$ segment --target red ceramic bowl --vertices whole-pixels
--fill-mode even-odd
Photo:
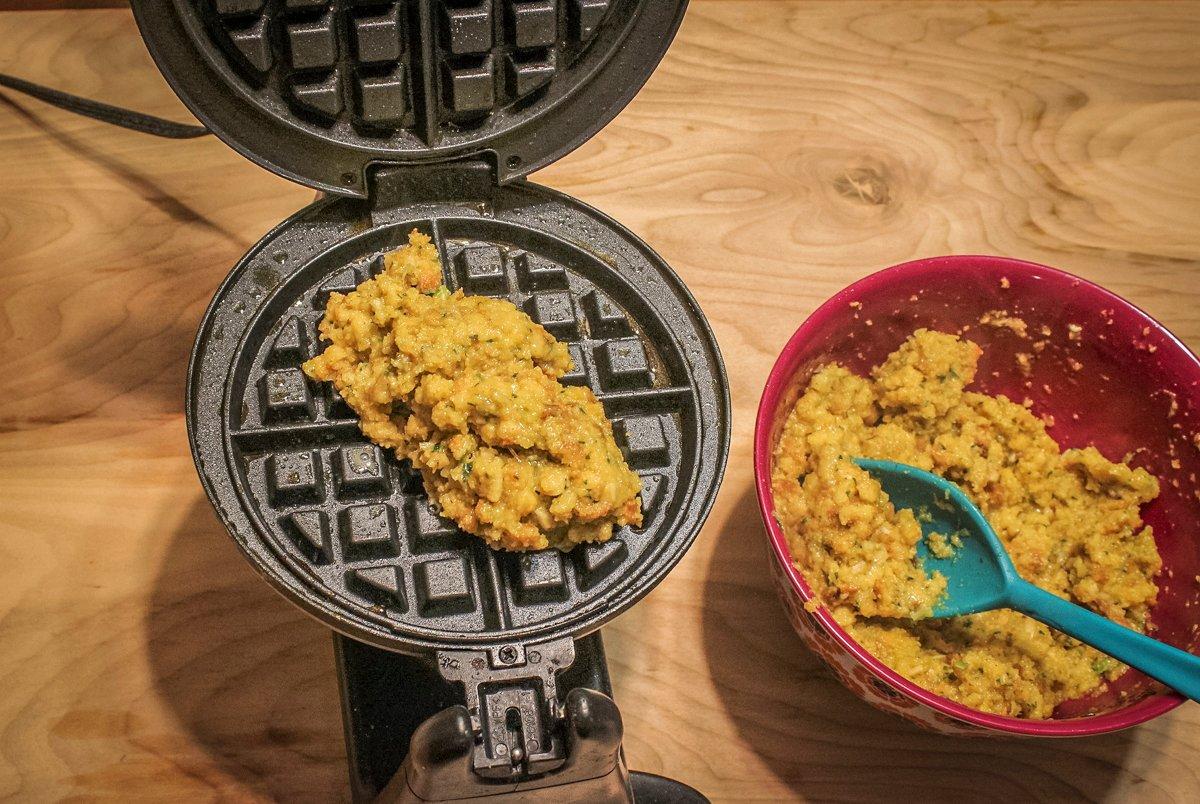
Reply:
[[[932,693],[899,676],[866,651],[835,623],[827,609],[805,610],[812,590],[792,563],[787,542],[775,518],[770,479],[772,453],[784,421],[817,366],[836,361],[861,374],[879,363],[919,327],[963,333],[985,349],[973,389],[1033,402],[1033,412],[1054,417],[1049,432],[1064,448],[1094,445],[1111,460],[1133,453],[1132,461],[1159,477],[1162,494],[1142,512],[1151,526],[1165,566],[1158,579],[1161,595],[1152,615],[1156,637],[1196,652],[1200,623],[1200,361],[1167,330],[1136,307],[1104,289],[1066,273],[1037,264],[995,257],[955,256],[909,262],[878,272],[846,288],[816,310],[787,343],[768,378],[757,416],[754,449],[757,496],[773,552],[772,566],[784,604],[798,632],[851,690],[872,704],[943,733],[1073,736],[1110,732],[1144,722],[1176,707],[1185,699],[1131,670],[1102,693],[1061,705],[1052,720],[1032,721],[983,713]],[[979,325],[979,318],[989,310],[1005,310],[1029,324],[1028,340],[1008,329]],[[1033,353],[1030,377],[1023,374],[1014,356],[1019,352]],[[1038,354],[1031,347],[1039,339],[1047,342]],[[1053,334],[1043,339],[1042,326]]]

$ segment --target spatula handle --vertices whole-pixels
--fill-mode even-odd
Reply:
[[[1025,581],[1017,581],[1010,586],[1007,606],[1049,625],[1139,670],[1194,700],[1200,700],[1200,657],[1176,648],[1124,627],[1089,610],[1064,600]]]

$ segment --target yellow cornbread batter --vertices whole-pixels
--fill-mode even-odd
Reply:
[[[443,285],[438,252],[428,236],[413,230],[407,246],[385,256],[384,272],[345,295],[332,293],[319,332],[330,343],[323,353],[303,364],[304,371],[314,380],[331,381],[360,419],[360,428],[368,438],[410,460],[421,472],[430,498],[461,528],[486,540],[491,546],[507,550],[568,549],[578,543],[604,541],[612,536],[614,525],[641,525],[640,479],[626,464],[601,405],[589,388],[563,386],[557,379],[572,368],[568,348],[508,301],[449,292]]]
[[[819,368],[789,416],[775,453],[772,479],[777,517],[788,539],[793,559],[821,601],[851,636],[887,665],[920,686],[974,708],[1000,714],[1032,718],[1049,718],[1059,703],[1085,694],[1125,670],[1118,661],[1009,609],[943,620],[924,620],[945,589],[943,576],[925,577],[914,555],[921,527],[911,511],[894,509],[877,482],[849,460],[856,456],[894,460],[937,473],[959,485],[983,511],[1025,579],[1143,633],[1158,592],[1154,577],[1162,565],[1149,528],[1140,521],[1139,506],[1158,495],[1157,480],[1143,469],[1108,461],[1094,448],[1061,450],[1028,408],[1007,399],[964,390],[974,377],[980,348],[955,336],[921,329],[864,379],[835,364]],[[932,546],[951,551],[953,539],[947,533]]]

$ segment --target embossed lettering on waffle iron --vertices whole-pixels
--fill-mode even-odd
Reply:
[[[644,527],[622,528],[607,543],[582,545],[566,555],[554,549],[526,554],[496,553],[437,514],[425,496],[419,476],[407,463],[365,441],[358,430],[356,416],[328,384],[314,385],[298,371],[299,364],[320,349],[316,329],[330,291],[346,292],[382,267],[382,257],[373,254],[321,278],[288,307],[254,357],[230,443],[243,470],[243,492],[258,511],[274,550],[299,569],[318,593],[366,609],[380,621],[465,633],[535,625],[599,595],[625,572],[654,553],[657,533],[667,526],[687,489],[681,484],[683,428],[699,414],[688,378],[674,376],[661,350],[672,344],[652,341],[605,290],[606,272],[584,275],[542,255],[506,243],[438,238],[447,285],[469,292],[508,299],[568,344],[576,369],[563,381],[591,386],[613,420],[616,440],[643,481]]]
[[[490,117],[513,106],[528,107],[586,50],[610,15],[617,18],[621,0],[383,0],[188,0],[213,45],[236,77],[240,90],[272,112],[319,131],[335,132],[339,139],[377,144],[380,139],[411,140],[434,146],[456,131],[485,127]]]

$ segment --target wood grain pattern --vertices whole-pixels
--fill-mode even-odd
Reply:
[[[0,0],[0,11],[62,10],[69,9],[84,9],[129,7],[129,0]]]
[[[1192,3],[980,4],[694,1],[673,50],[639,97],[599,136],[537,177],[616,216],[662,253],[694,291],[716,330],[729,370],[734,410],[733,454],[716,509],[695,548],[657,591],[605,630],[631,766],[679,777],[718,800],[1071,799],[1187,802],[1199,799],[1200,709],[1192,705],[1123,735],[1052,743],[952,740],[928,735],[860,703],[828,677],[791,632],[769,586],[763,540],[751,489],[750,439],[760,387],[779,347],[817,303],[871,270],[924,254],[988,252],[1048,262],[1102,283],[1140,304],[1194,347],[1200,343],[1200,5]],[[0,95],[0,503],[0,797],[18,800],[334,800],[345,797],[344,762],[329,635],[271,592],[237,553],[205,501],[192,469],[182,417],[184,367],[198,318],[223,275],[260,235],[311,198],[311,192],[261,171],[217,141],[166,142],[82,120],[13,95]],[[0,70],[160,115],[189,119],[145,54],[127,10],[0,15]]]

